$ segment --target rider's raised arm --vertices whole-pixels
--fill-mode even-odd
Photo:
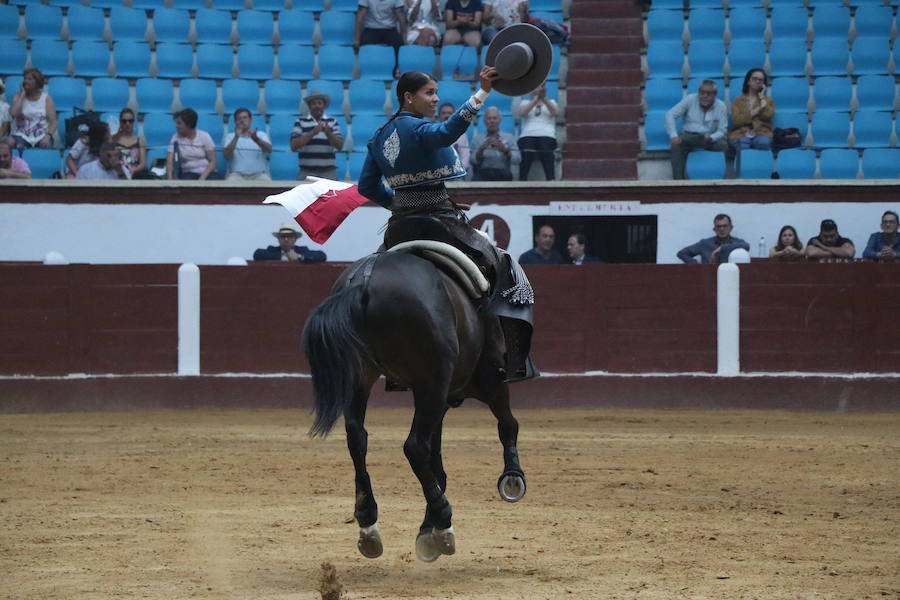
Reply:
[[[357,190],[365,197],[390,210],[393,199],[393,191],[385,186],[382,182],[382,173],[373,157],[368,153],[359,177]]]
[[[474,96],[468,100],[449,118],[445,122],[435,123],[424,122],[417,126],[414,131],[419,145],[425,149],[433,149],[450,146],[466,131],[469,126],[477,122],[478,114],[482,104],[476,101]]]

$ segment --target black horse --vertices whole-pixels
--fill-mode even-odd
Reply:
[[[413,391],[415,411],[411,429],[404,445],[405,454],[422,487],[426,502],[425,516],[415,543],[418,557],[428,563],[455,551],[451,507],[445,495],[447,479],[441,456],[442,423],[447,410],[469,396],[484,401],[498,420],[499,437],[504,449],[504,471],[497,483],[501,498],[514,503],[525,495],[525,477],[519,463],[517,448],[518,423],[510,411],[508,385],[505,380],[503,334],[498,318],[482,314],[459,284],[424,258],[401,252],[377,253],[353,263],[337,281],[330,296],[311,313],[304,330],[303,343],[312,373],[315,401],[315,420],[309,434],[325,436],[332,429],[340,415],[344,416],[348,447],[355,469],[356,502],[354,515],[360,527],[359,550],[370,559],[381,555],[383,548],[377,525],[378,511],[366,465],[367,437],[364,422],[370,389],[380,375]]]

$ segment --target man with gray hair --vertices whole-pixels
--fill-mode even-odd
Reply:
[[[474,170],[473,181],[509,181],[513,179],[511,166],[520,162],[520,155],[514,135],[499,130],[502,117],[497,107],[492,106],[485,109],[483,115],[486,131],[477,133],[473,138],[471,146],[475,150],[471,153],[470,160]]]
[[[716,84],[711,80],[703,80],[697,94],[689,94],[665,113],[665,128],[670,138],[671,152],[670,156],[674,180],[687,179],[685,171],[687,155],[696,149],[726,152],[726,172],[730,174],[733,170],[733,156],[726,138],[728,123],[728,111],[724,103],[716,98],[717,90]],[[678,134],[675,123],[678,118],[682,118],[682,132]]]

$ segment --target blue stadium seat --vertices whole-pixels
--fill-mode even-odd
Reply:
[[[816,110],[845,111],[850,111],[850,102],[852,94],[852,85],[849,77],[836,77],[826,76],[815,79],[813,90]]]
[[[191,108],[200,113],[210,113],[215,111],[217,92],[215,83],[210,80],[196,79],[193,78],[189,79],[181,79],[179,87],[179,97],[181,108]]]
[[[438,93],[441,103],[446,102],[450,102],[453,106],[457,108],[470,98],[473,92],[471,83],[464,81],[443,80],[438,83]],[[390,94],[392,104],[396,103],[396,96],[393,90],[395,85]]]
[[[275,114],[270,117],[269,124],[269,135],[274,149],[281,151],[290,151],[290,138],[294,124],[298,116],[286,114]],[[294,164],[295,172],[297,167],[295,154],[295,160]]]
[[[123,0],[92,0],[88,3],[93,7],[98,8],[111,8],[115,6],[119,6],[123,5]]]
[[[355,21],[356,17],[354,13],[335,10],[332,10],[321,13],[319,20],[320,33],[322,37],[322,43],[335,44],[351,45],[353,41],[353,33],[355,26]]]
[[[62,21],[62,13],[60,8],[34,4],[25,7],[25,24],[27,32],[27,38],[32,40],[37,39],[57,40],[61,39]]]
[[[812,64],[812,74],[817,77],[827,75],[835,75],[844,76],[848,74],[849,51],[846,39],[836,38],[820,38],[813,43],[811,54]]]
[[[729,0],[729,7],[733,9],[736,7],[754,7],[754,8],[762,6],[763,0]]]
[[[174,7],[179,9],[186,10],[197,10],[202,9],[206,7],[206,0],[174,0]]]
[[[131,7],[137,9],[149,9],[154,10],[160,7],[160,3],[159,0],[131,0]]]
[[[147,38],[148,20],[144,10],[136,8],[118,7],[111,8],[109,17],[112,40],[117,43],[123,41],[145,41]]]
[[[213,0],[212,3],[215,9],[223,11],[242,11],[247,9],[247,0]]]
[[[41,149],[33,148],[22,151],[22,157],[28,165],[32,174],[32,178],[50,178],[56,172],[62,170],[62,158],[59,150],[55,149]]]
[[[224,126],[224,121],[221,115],[213,113],[199,113],[197,128],[208,132],[217,148],[222,147],[222,139],[225,133]]]
[[[383,45],[368,45],[360,50],[358,57],[360,72],[360,78],[383,80],[389,80],[393,79],[393,73],[396,61],[394,47]],[[326,77],[329,75],[320,68],[320,77]]]
[[[172,107],[174,92],[172,81],[167,79],[147,78],[141,78],[136,81],[136,96],[138,107],[141,112],[170,112]]]
[[[733,79],[738,79],[742,80],[747,71],[756,68],[763,68],[765,60],[765,45],[761,38],[758,40],[751,40],[747,39],[733,40],[730,45],[728,53],[728,58],[730,69],[730,77]]]
[[[809,23],[808,10],[798,3],[789,6],[777,5],[771,7],[770,25],[772,30],[772,41],[780,40],[789,41],[795,44],[806,42]]]
[[[280,44],[294,44],[313,45],[313,35],[315,28],[315,21],[313,13],[298,9],[281,11],[278,16],[278,25],[280,40]]]
[[[693,78],[720,78],[723,76],[725,55],[724,47],[721,41],[701,41],[697,42],[692,42],[688,50],[688,60],[690,68],[690,76]]]
[[[889,147],[891,134],[893,130],[893,120],[890,112],[860,110],[855,113],[853,121],[853,127],[855,142],[854,146],[858,148]]]
[[[310,46],[303,46],[297,45],[291,46],[281,45],[279,49],[278,60],[281,79],[302,80],[307,80],[312,79],[315,60],[314,49]]]
[[[848,38],[850,19],[849,9],[845,6],[819,3],[814,6],[812,21],[814,43],[824,38],[840,39],[846,42]]]
[[[561,51],[559,45],[553,45],[551,48],[552,55],[551,68],[546,81],[558,81],[559,77],[559,70],[561,62]],[[480,64],[480,57],[477,63]]]
[[[667,150],[671,147],[669,137],[665,129],[664,124],[665,110],[660,110],[656,111],[650,111],[646,114],[644,124],[646,143],[645,149],[649,151],[660,150]]]
[[[36,39],[31,44],[31,65],[40,69],[45,76],[53,76],[68,75],[69,51],[67,43],[62,41],[45,39]],[[4,45],[14,46],[14,42],[10,42]],[[76,72],[80,76],[83,74]]]
[[[843,112],[818,110],[812,116],[811,125],[814,147],[819,148],[830,147],[847,148],[850,125],[849,113]]]
[[[182,43],[187,41],[190,28],[190,20],[189,11],[170,8],[158,8],[154,10],[152,23],[154,32],[154,40],[157,42],[175,42]]]
[[[724,4],[724,0],[690,0],[689,3],[691,9],[698,8],[722,8]]]
[[[879,178],[888,179],[892,179],[900,177],[900,149],[867,149],[863,154],[862,162],[864,174],[867,179],[875,179]]]
[[[197,10],[194,21],[198,44],[230,44],[233,24],[230,12],[212,9],[201,8]]]
[[[770,179],[773,169],[773,155],[770,151],[748,150],[737,153],[737,166],[740,178],[745,179]]]
[[[677,10],[661,9],[653,8],[647,14],[647,23],[648,38],[651,44],[663,41],[672,42],[682,42],[685,26],[685,19],[682,10]]]
[[[770,74],[774,77],[796,77],[805,75],[806,71],[807,55],[806,45],[793,39],[776,38],[772,40],[769,51],[769,57],[771,69]]]
[[[411,70],[421,71],[431,74],[435,72],[436,55],[432,47],[412,45],[405,45],[400,47],[399,52],[399,60],[398,62],[401,73]]]
[[[16,93],[21,89],[21,85],[23,81],[23,75],[11,75],[5,78],[6,91],[5,94],[7,102],[11,103]]]
[[[74,75],[84,77],[105,77],[109,75],[110,54],[107,42],[79,41],[72,43],[72,56]]]
[[[808,82],[805,78],[793,77],[779,77],[773,81],[770,87],[770,92],[776,103],[776,114],[780,111],[808,111],[808,106],[810,95],[810,86]]]
[[[319,79],[340,80],[344,81],[352,79],[355,63],[355,56],[352,47],[330,44],[319,47],[318,57]],[[364,53],[360,53],[361,58],[363,54],[368,54],[374,46],[367,46]],[[393,64],[394,57],[392,48],[384,47],[389,49],[391,54],[391,64]]]
[[[773,119],[773,124],[779,128],[795,128],[799,130],[801,137],[801,143],[805,143],[806,138],[809,126],[808,121],[808,115],[806,111],[789,111],[778,108]]]
[[[820,174],[823,179],[856,179],[859,168],[859,155],[857,151],[853,149],[842,149],[835,148],[822,151],[820,157]]]
[[[456,45],[452,46],[446,46],[442,48],[440,56],[440,64],[442,73],[441,78],[444,80],[453,80],[455,74],[474,74],[476,70],[478,62],[478,56],[474,48],[461,45]]]
[[[56,107],[58,111],[70,111],[74,107],[84,108],[86,105],[86,84],[84,79],[69,77],[51,77],[48,82],[48,92],[53,99]]]
[[[117,79],[106,77],[99,77],[92,80],[91,85],[91,90],[93,101],[93,108],[95,111],[108,112],[118,112],[128,104],[129,96],[129,89],[127,79]]]
[[[882,38],[859,38],[854,42],[851,54],[854,75],[883,75],[888,73],[888,64],[890,56],[890,46],[888,37]]]
[[[0,5],[0,39],[7,40],[11,40],[17,37],[20,19],[18,7],[7,5]]]
[[[25,42],[18,40],[5,40],[3,43],[4,48],[0,55],[0,73],[22,73],[26,63],[27,55]],[[44,70],[43,64],[33,59],[33,64],[41,68],[45,75],[52,75]],[[7,80],[7,93],[9,93],[11,87]],[[57,76],[66,73],[56,73]]]
[[[250,43],[251,44],[272,44],[274,23],[272,13],[253,10],[241,10],[237,16],[237,28],[240,44]]]
[[[115,73],[117,77],[137,78],[147,77],[149,72],[149,68],[151,61],[151,53],[149,44],[144,42],[126,41],[116,42],[114,47],[113,54],[115,69]]]
[[[175,124],[171,112],[151,112],[144,114],[142,125],[142,131],[148,147],[152,147],[167,146],[172,136],[175,132]]]
[[[84,3],[80,0],[50,0],[49,4],[52,6],[65,7],[80,6]],[[27,0],[23,1],[14,1],[9,4],[28,4],[32,3],[34,4],[43,3],[42,1],[36,0]]]
[[[862,38],[871,38],[883,40],[889,40],[891,33],[893,17],[891,6],[880,6],[859,3],[854,16],[854,22],[856,41],[858,41]]]
[[[647,53],[647,61],[649,72],[649,76],[655,78],[681,78],[684,59],[684,52],[681,42],[653,42],[648,46]]]
[[[645,98],[648,111],[666,111],[680,101],[684,95],[680,80],[672,79],[651,79],[646,82],[645,91]]]
[[[227,79],[234,76],[234,53],[231,45],[209,44],[198,44],[197,51],[198,76],[202,78],[223,79]]]
[[[512,97],[500,94],[490,94],[484,103],[484,108],[492,106],[498,108],[503,115],[511,115]]]
[[[262,10],[272,12],[279,12],[284,10],[285,6],[285,0],[253,0],[253,6],[254,10]]]
[[[896,105],[896,84],[893,77],[889,76],[871,75],[863,75],[857,80],[856,91],[856,95],[858,103],[858,109],[881,110],[893,110]]]
[[[331,11],[352,12],[356,12],[358,5],[358,0],[331,0]]]
[[[732,46],[737,41],[746,41],[763,42],[766,28],[766,10],[762,8],[748,7],[732,7],[729,13],[729,30],[731,37],[731,42]],[[761,57],[757,60],[761,62]]]
[[[380,115],[384,116],[385,112],[384,108],[386,97],[386,90],[383,82],[371,80],[352,80],[349,86],[349,98],[351,109],[351,114],[356,115]]]
[[[272,45],[241,44],[238,48],[237,58],[240,77],[247,79],[267,80],[273,78],[274,56]]]
[[[529,10],[542,11],[562,11],[562,2],[559,0],[530,0],[529,5]],[[654,2],[654,6],[658,4],[658,2]]]
[[[719,152],[703,150],[696,150],[687,155],[687,160],[686,171],[689,178],[696,180],[700,179],[707,180],[714,180],[723,179],[725,174],[725,157],[724,152]]]
[[[234,112],[237,108],[244,107],[249,109],[253,113],[258,113],[259,91],[259,86],[257,81],[242,79],[225,79],[222,84],[222,95],[225,115],[229,115]]]
[[[304,98],[314,90],[327,94],[330,98],[330,105],[326,109],[326,113],[332,116],[337,116],[342,114],[342,105],[344,97],[344,85],[340,82],[321,79],[307,81],[304,92],[300,98]],[[305,102],[301,102],[302,113],[306,114],[307,110]]]
[[[156,44],[156,61],[159,77],[179,79],[188,78],[192,78],[193,54],[191,46],[187,44],[178,44],[170,42],[165,42]]]
[[[296,180],[299,173],[298,162],[298,153],[287,151],[273,151],[269,156],[270,175],[273,180],[279,180],[292,181]]]
[[[814,177],[816,169],[816,156],[814,151],[795,148],[779,151],[777,158],[777,171],[781,179],[810,179]]]
[[[383,115],[372,115],[362,114],[354,117],[351,125],[353,141],[353,151],[360,152],[365,152],[368,141],[381,126],[385,123],[385,119]]]
[[[69,41],[100,41],[104,39],[105,18],[102,9],[82,6],[74,6],[68,9],[67,17],[69,31],[68,36]]]
[[[266,111],[269,114],[287,114],[294,115],[298,114],[299,108],[299,100],[301,92],[300,86],[297,82],[283,79],[273,79],[265,82],[264,90]]]
[[[351,181],[358,181],[368,153],[355,151],[350,153],[346,161],[348,173],[347,177]],[[339,176],[341,172],[339,168]]]
[[[723,41],[725,25],[724,14],[723,10],[719,9],[705,8],[693,8],[689,11],[688,24],[688,28],[690,35],[691,45],[698,41],[714,41],[721,44]]]

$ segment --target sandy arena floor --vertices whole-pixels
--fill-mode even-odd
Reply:
[[[304,435],[311,419],[306,411],[185,411],[179,412],[0,415],[0,597],[13,599],[187,598],[314,599],[321,562],[330,561],[342,579],[347,599],[522,598],[839,600],[900,599],[900,414],[842,414],[716,411],[520,410],[520,450],[529,485],[524,501],[510,505],[498,499],[495,484],[503,463],[493,417],[474,403],[448,414],[444,448],[458,552],[428,566],[415,559],[412,543],[425,505],[401,449],[411,418],[406,410],[372,409],[369,414],[370,469],[379,504],[386,553],[377,560],[364,559],[355,548],[357,528],[352,519],[353,475],[341,425],[328,440],[310,440]]]

